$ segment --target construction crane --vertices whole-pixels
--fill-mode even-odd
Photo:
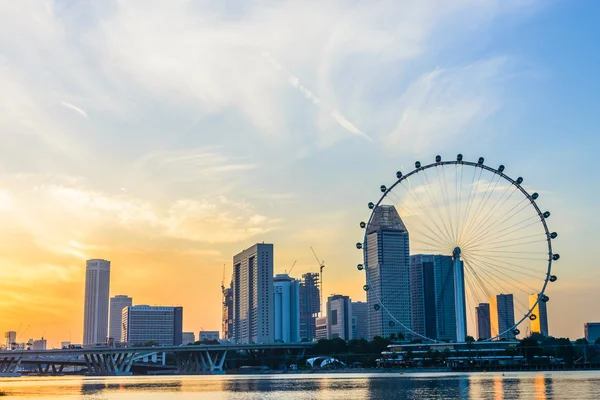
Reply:
[[[313,254],[319,265],[319,277],[321,289],[320,294],[320,312],[321,318],[323,315],[323,278],[322,273],[324,266],[325,268],[325,263],[321,261],[320,260],[317,255],[312,246],[310,246],[310,248]]]
[[[225,288],[224,284],[226,268],[226,264],[224,264],[223,267],[223,272],[222,277],[221,288],[223,295],[225,292]]]
[[[291,273],[293,269],[296,264],[297,260],[294,260],[294,261],[288,273],[286,270],[286,274],[290,274]]]

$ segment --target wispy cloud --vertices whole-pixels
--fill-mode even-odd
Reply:
[[[81,115],[87,118],[88,116],[88,114],[82,109],[70,103],[63,101],[61,101],[60,104],[65,107],[67,108],[75,111]]]

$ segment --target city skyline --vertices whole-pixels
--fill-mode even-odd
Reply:
[[[505,164],[511,176],[524,176],[526,189],[540,192],[539,204],[553,212],[549,223],[560,235],[556,243],[565,263],[555,266],[560,281],[548,288],[551,334],[563,337],[582,338],[584,322],[600,320],[600,311],[588,306],[599,301],[600,272],[593,267],[598,218],[595,201],[599,192],[594,163],[600,140],[596,134],[599,84],[595,78],[600,56],[589,48],[594,45],[591,19],[600,6],[534,0],[529,2],[406,3],[397,6],[333,3],[322,9],[323,24],[312,24],[315,9],[300,10],[285,2],[268,9],[255,3],[241,11],[244,23],[234,25],[227,10],[196,5],[165,10],[152,4],[138,9],[125,3],[111,7],[103,4],[18,2],[1,9],[3,36],[17,39],[0,43],[3,58],[0,70],[0,134],[4,139],[0,154],[0,204],[2,256],[0,260],[0,330],[48,340],[48,347],[83,337],[86,259],[111,259],[111,296],[122,293],[151,304],[177,304],[186,307],[185,332],[221,327],[221,266],[250,243],[275,242],[274,273],[284,273],[296,259],[294,277],[318,270],[310,246],[326,261],[323,298],[339,292],[357,301],[364,300],[364,276],[354,268],[363,258],[352,246],[362,238],[356,223],[368,217],[367,203],[377,198],[379,185],[393,180],[395,171],[409,169],[416,160],[433,159],[437,153],[450,160],[460,152],[473,161],[483,155],[491,165]],[[163,17],[182,30],[162,27]],[[289,32],[300,32],[290,45]]]

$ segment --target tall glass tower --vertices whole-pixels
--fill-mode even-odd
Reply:
[[[371,339],[376,336],[387,337],[392,333],[396,334],[403,331],[398,322],[409,328],[412,326],[411,313],[409,237],[409,233],[393,205],[380,205],[376,209],[368,228],[364,250],[364,262],[367,275],[367,284],[370,288],[367,292],[367,314],[368,338]],[[380,300],[384,307],[375,306],[380,304]]]
[[[85,304],[84,309],[84,333],[83,344],[86,345],[101,343],[106,344],[108,333],[109,311],[110,262],[111,261],[100,259],[93,259],[86,262]]]
[[[549,336],[548,324],[547,309],[547,304],[540,300],[534,308],[533,308],[532,312],[536,317],[536,319],[530,321],[531,333],[540,333],[545,336]],[[531,294],[529,297],[529,303],[530,309],[534,304],[538,300],[539,294]]]

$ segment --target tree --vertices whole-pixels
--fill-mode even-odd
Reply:
[[[521,340],[518,346],[517,346],[524,357],[530,362],[536,357],[534,356],[540,356],[542,352],[537,341],[530,337]]]
[[[398,332],[397,337],[398,341],[402,342],[402,341],[406,340],[405,334],[402,332]]]
[[[596,345],[600,345],[600,337],[598,338],[594,341],[595,346]]]
[[[396,334],[395,333],[391,333],[389,336],[390,343],[391,342],[395,342],[397,338]]]

